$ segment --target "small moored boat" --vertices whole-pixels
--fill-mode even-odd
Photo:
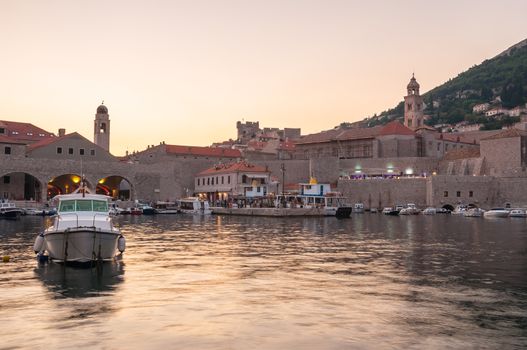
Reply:
[[[433,207],[429,207],[425,208],[422,212],[423,215],[435,215],[437,213],[437,209]]]
[[[201,199],[197,197],[186,197],[188,198],[183,198],[178,201],[179,211],[186,214],[192,214],[205,215],[213,213],[210,208],[209,202]]]
[[[484,217],[489,218],[495,217],[496,218],[504,218],[509,216],[509,210],[508,210],[504,208],[492,208],[492,209],[487,211],[484,213]]]
[[[509,214],[509,217],[523,218],[527,217],[527,213],[526,210],[519,208],[514,208],[516,209],[512,209]]]
[[[58,211],[53,224],[37,237],[34,246],[34,251],[42,255],[47,254],[51,260],[63,263],[87,263],[97,261],[109,261],[114,259],[118,251],[122,253],[125,249],[125,240],[119,229],[114,226],[109,211],[108,202],[110,198],[104,195],[90,194],[87,188],[82,186],[75,193],[57,196],[53,199],[58,201]]]
[[[19,218],[22,214],[22,209],[16,207],[15,204],[6,200],[2,200],[0,204],[0,219],[6,219],[15,220]]]
[[[466,217],[481,217],[483,216],[485,212],[483,209],[475,207],[468,209],[462,214]]]

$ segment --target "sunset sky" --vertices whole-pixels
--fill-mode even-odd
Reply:
[[[169,144],[204,145],[236,137],[236,120],[259,121],[262,127],[301,127],[304,134],[331,128],[345,121],[355,121],[395,106],[404,97],[406,85],[413,71],[425,92],[527,37],[525,19],[527,0],[478,1],[409,1],[261,0],[158,1],[154,0],[98,1],[0,0],[1,77],[0,92],[0,119],[33,123],[51,132],[63,127],[69,132],[77,131],[92,141],[95,110],[103,99],[108,107],[111,121],[111,153],[118,155],[164,141]]]

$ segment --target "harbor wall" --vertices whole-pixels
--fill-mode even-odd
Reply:
[[[351,204],[356,203],[363,203],[366,209],[377,208],[381,209],[385,207],[401,204],[414,203],[420,207],[426,206],[426,178],[397,178],[392,179],[368,179],[352,180],[344,179],[338,181],[338,189],[344,196],[348,198]]]

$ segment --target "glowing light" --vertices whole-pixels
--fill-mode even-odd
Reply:
[[[97,182],[100,184],[104,184],[106,179],[107,178],[102,178],[104,179],[101,179]]]
[[[81,178],[78,176],[72,176],[71,179],[73,183],[77,184],[79,183]]]
[[[388,174],[389,173],[393,173],[393,169],[387,169]]]
[[[436,173],[435,171],[431,174],[435,176],[436,174],[437,176],[437,171]]]
[[[405,170],[405,174],[407,175],[411,175],[413,174],[413,170],[412,168],[408,168]]]

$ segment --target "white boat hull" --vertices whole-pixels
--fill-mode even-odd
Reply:
[[[210,209],[203,209],[205,210],[199,209],[194,210],[184,209],[180,209],[181,213],[185,214],[200,215],[208,215],[212,213],[212,210]]]
[[[509,212],[507,211],[488,211],[483,214],[484,218],[485,217],[505,218],[509,216]]]
[[[120,231],[106,231],[89,228],[77,228],[63,231],[49,231],[44,233],[44,248],[51,259],[60,262],[75,262],[82,263],[94,261],[109,261],[114,259],[118,252],[117,246],[120,235]]]

